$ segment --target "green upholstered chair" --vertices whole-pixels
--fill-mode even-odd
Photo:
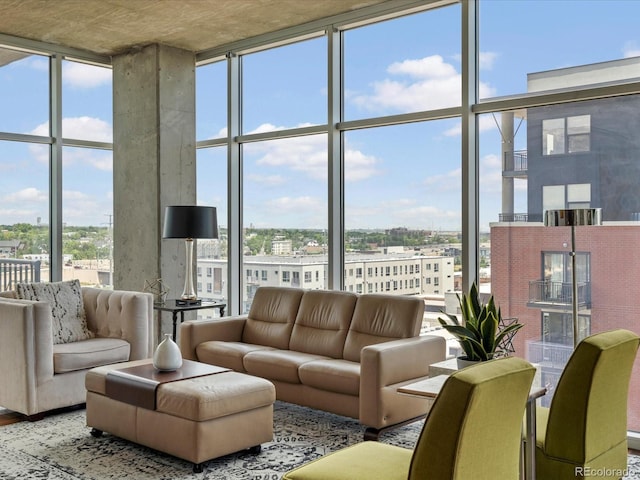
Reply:
[[[522,420],[535,369],[525,360],[513,357],[483,362],[456,372],[448,378],[430,411],[414,450],[371,441],[356,444],[304,465],[285,474],[283,480],[356,480],[389,479],[472,480],[518,479]]]
[[[580,342],[570,358],[559,380],[549,408],[539,407],[537,411],[536,472],[537,478],[558,480],[588,477],[587,469],[596,472],[599,479],[621,479],[627,466],[627,405],[630,376],[640,341],[637,335],[627,330],[621,329],[592,335]]]

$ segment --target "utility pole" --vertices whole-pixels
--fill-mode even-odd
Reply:
[[[108,227],[108,234],[109,256],[109,285],[113,290],[113,232],[112,228],[113,224],[113,214],[105,214],[109,219],[107,223]]]

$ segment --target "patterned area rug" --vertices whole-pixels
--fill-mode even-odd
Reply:
[[[22,422],[0,427],[0,479],[7,480],[27,479],[74,480],[132,479],[139,480],[181,479],[234,480],[238,479],[277,480],[287,471],[303,463],[362,440],[364,429],[357,421],[339,416],[282,402],[276,402],[274,408],[274,441],[262,445],[262,452],[257,455],[241,452],[207,462],[202,473],[193,475],[190,463],[106,434],[99,438],[92,437],[85,423],[85,411],[81,410],[50,416],[39,422]],[[395,430],[382,436],[384,442],[413,449],[423,423],[419,422]],[[640,479],[640,457],[630,456],[629,474],[625,479]]]

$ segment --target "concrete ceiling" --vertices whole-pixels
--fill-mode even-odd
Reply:
[[[254,36],[275,31],[387,1],[383,0],[0,0],[0,33],[89,51],[103,55],[114,55],[127,51],[133,47],[159,43],[191,51],[198,52]]]

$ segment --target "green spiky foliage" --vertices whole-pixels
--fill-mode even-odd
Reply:
[[[457,295],[460,307],[463,324],[459,321],[456,315],[445,314],[449,319],[438,318],[441,325],[457,338],[468,360],[475,361],[484,361],[501,356],[504,352],[500,350],[501,342],[509,335],[513,336],[523,325],[516,322],[507,326],[502,326],[500,308],[496,306],[492,295],[487,303],[483,303],[480,297],[478,288],[475,281],[470,290],[469,294]]]

